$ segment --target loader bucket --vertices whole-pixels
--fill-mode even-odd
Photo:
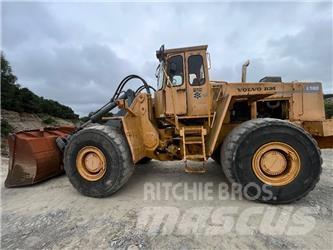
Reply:
[[[14,187],[31,185],[58,175],[64,172],[62,160],[62,153],[58,148],[56,142],[56,138],[59,137],[65,138],[76,129],[73,127],[57,127],[55,128],[47,128],[36,130],[23,131],[9,135],[8,139],[9,147],[9,156],[10,154],[8,174],[5,183],[5,187]]]

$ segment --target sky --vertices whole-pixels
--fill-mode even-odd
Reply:
[[[60,3],[52,2],[2,2],[1,27],[1,49],[10,63],[20,85],[28,88],[40,96],[58,101],[73,108],[75,112],[83,116],[95,110],[109,100],[119,82],[129,74],[138,74],[147,80],[151,85],[156,86],[155,71],[158,62],[155,53],[163,43],[166,48],[174,48],[207,44],[211,59],[210,80],[240,81],[241,66],[248,58],[250,62],[247,80],[254,83],[266,75],[282,76],[283,81],[303,80],[312,81],[319,81],[323,83],[325,93],[333,93],[333,67],[332,2],[243,2],[183,3],[167,2],[161,3],[153,2],[131,3],[89,2],[65,2]]]

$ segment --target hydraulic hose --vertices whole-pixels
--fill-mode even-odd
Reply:
[[[139,87],[135,92],[135,94],[136,94],[140,93],[144,88],[145,90],[145,86],[143,85]],[[156,91],[156,89],[154,87],[150,86],[148,87],[153,90],[155,93]]]
[[[150,87],[146,81],[142,78],[140,76],[134,75],[128,75],[130,76],[126,76],[120,83],[117,88],[115,93],[111,99],[111,101],[113,101],[120,98],[119,97],[119,96],[122,91],[124,87],[127,83],[128,82],[133,79],[138,79],[142,81],[143,85],[145,88],[148,94],[150,94]]]
[[[113,109],[117,106],[116,101],[110,101],[92,115],[91,115],[89,120],[82,125],[81,128],[85,127],[86,126],[91,123],[93,123],[99,120],[103,115],[107,113]],[[121,95],[119,99],[126,99],[127,97],[127,92],[126,92],[122,95]]]
[[[123,89],[126,84],[131,80],[133,79],[137,79],[141,80],[143,84],[139,89],[141,90],[146,89],[147,94],[150,94],[150,89],[155,89],[149,85],[148,84],[144,79],[139,76],[135,75],[128,75],[120,82],[111,100],[91,115],[89,120],[80,127],[82,128],[91,123],[98,121],[103,115],[107,113],[113,109],[117,106],[116,101],[118,99],[127,99],[128,97],[132,97],[132,96],[134,92],[133,91],[129,89],[124,92]]]

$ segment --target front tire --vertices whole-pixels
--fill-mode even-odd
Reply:
[[[289,122],[277,119],[265,118],[252,120],[243,123],[230,132],[224,141],[221,151],[221,161],[224,173],[230,182],[240,184],[247,193],[246,198],[251,197],[255,200],[267,203],[275,204],[288,203],[298,200],[305,196],[314,188],[320,177],[322,160],[320,151],[315,140],[305,131],[301,128]],[[260,189],[254,188],[254,186],[260,187]],[[262,192],[264,186],[266,191]]]
[[[126,139],[122,134],[120,130],[108,126],[100,125],[94,125],[78,132],[71,137],[65,149],[64,156],[64,166],[66,174],[74,187],[81,193],[87,196],[94,197],[107,197],[119,190],[128,180],[134,171],[131,154]]]

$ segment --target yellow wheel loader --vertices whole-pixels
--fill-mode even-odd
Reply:
[[[63,168],[59,166],[62,158],[65,171],[70,181],[77,190],[85,195],[95,197],[105,197],[113,194],[125,184],[137,166],[152,159],[162,161],[183,160],[185,172],[206,172],[205,163],[210,157],[220,164],[228,180],[232,183],[237,183],[244,187],[252,184],[263,186],[271,191],[273,196],[268,200],[254,189],[248,189],[250,195],[261,201],[269,203],[288,203],[302,198],[314,188],[319,179],[322,162],[320,148],[333,148],[333,119],[325,120],[322,84],[318,82],[282,82],[281,77],[270,76],[253,83],[246,82],[246,68],[250,62],[243,64],[241,81],[233,83],[209,80],[210,61],[206,46],[200,46],[165,50],[163,45],[156,53],[159,63],[156,72],[157,84],[155,89],[139,76],[131,75],[125,78],[119,85],[109,103],[90,116],[90,120],[80,127],[61,136],[53,136],[49,142],[54,146],[44,150],[51,154],[57,155],[56,161],[44,152],[42,146],[33,146],[29,153],[14,154],[23,150],[18,144],[14,145],[18,135],[12,135],[11,156],[7,186],[20,186],[26,175],[30,172],[30,184],[40,181],[36,169],[43,168],[46,174],[52,165],[60,173]],[[124,88],[131,79],[139,79],[144,84],[135,91]],[[188,161],[202,161],[202,167],[198,168],[191,167]],[[27,164],[16,157],[19,155],[24,158],[34,159]],[[117,107],[117,113],[111,113]],[[39,136],[38,140],[43,140],[43,136]]]

